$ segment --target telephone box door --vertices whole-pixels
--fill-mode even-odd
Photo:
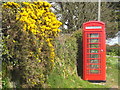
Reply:
[[[102,41],[104,41],[102,37],[103,37],[102,34],[103,36],[102,32],[93,32],[95,33],[91,32],[93,33],[89,32],[86,32],[87,37],[86,41],[86,45],[87,49],[86,50],[86,54],[85,56],[87,59],[85,63],[86,65],[85,64],[86,68],[85,66],[86,70],[85,69],[86,74],[85,72],[86,76],[85,74],[86,78],[84,79],[93,80],[105,80],[105,65],[104,56],[105,58],[104,54],[105,56],[104,51],[104,44],[103,46],[104,42]]]

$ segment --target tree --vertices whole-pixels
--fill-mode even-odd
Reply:
[[[98,10],[98,3],[96,2],[55,2],[57,3],[53,3],[53,8],[54,8],[53,10],[57,15],[60,19],[63,24],[63,26],[61,27],[63,31],[63,33],[70,33],[74,31],[80,29],[78,28],[82,28],[82,24],[85,22],[92,20],[97,20]],[[116,19],[116,15],[113,8],[109,6],[112,4],[106,2],[102,2],[101,5],[101,21],[105,22],[106,26],[107,38],[113,37],[111,38],[113,38],[118,31],[118,22],[117,24],[115,17]],[[58,7],[60,8],[55,8]],[[113,4],[112,5],[113,7]]]

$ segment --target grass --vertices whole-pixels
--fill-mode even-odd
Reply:
[[[118,67],[118,66],[120,63],[118,63],[118,58],[109,56],[107,56],[107,80],[106,85],[110,86],[108,87],[117,88],[118,86],[118,73],[120,70]]]
[[[107,88],[107,86],[99,85],[95,84],[95,85],[90,83],[87,81],[82,80],[77,74],[77,73],[72,74],[68,72],[70,71],[68,70],[63,71],[65,70],[61,71],[63,70],[59,70],[62,68],[55,68],[54,70],[50,75],[47,82],[48,82],[49,86],[52,88]]]

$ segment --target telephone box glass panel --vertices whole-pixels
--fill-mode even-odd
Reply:
[[[90,44],[90,48],[99,48],[99,44]]]
[[[90,34],[91,39],[92,38],[99,37],[99,34],[97,33],[93,33],[95,34]]]
[[[99,70],[90,70],[90,73],[94,74],[98,74],[99,72]]]
[[[99,58],[99,55],[97,54],[90,54],[90,58]]]
[[[90,65],[90,68],[92,69],[95,68],[93,69],[98,69],[99,67],[99,65]]]
[[[90,60],[90,63],[99,63],[99,60],[97,59],[94,59]]]
[[[90,39],[90,43],[99,43],[99,39]]]
[[[98,53],[100,51],[97,49],[90,49],[90,53]]]

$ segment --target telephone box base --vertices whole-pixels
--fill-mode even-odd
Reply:
[[[89,82],[96,83],[106,82],[106,80],[88,80]]]

